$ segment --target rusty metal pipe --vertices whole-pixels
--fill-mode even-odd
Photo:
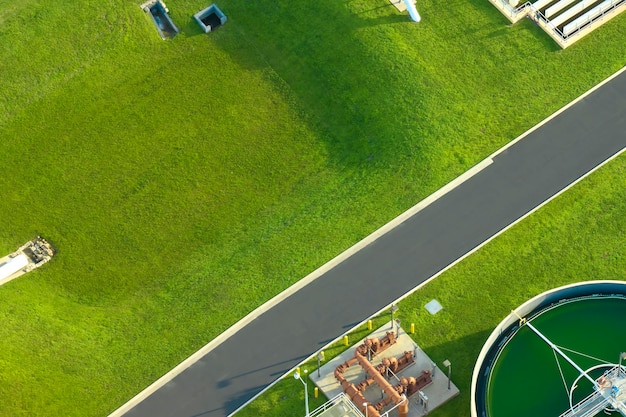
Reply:
[[[386,395],[387,394],[394,403],[395,404],[399,404],[406,401],[406,404],[400,405],[398,408],[401,417],[406,417],[408,412],[408,403],[394,388],[361,353],[357,350],[355,353],[355,358],[357,358],[359,364],[370,377],[373,378]],[[403,415],[403,410],[405,411]]]

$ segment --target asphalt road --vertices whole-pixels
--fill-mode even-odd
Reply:
[[[226,417],[304,359],[375,312],[383,308],[487,240],[626,147],[626,71],[495,157],[493,163],[403,223],[261,315],[124,415],[130,417]]]

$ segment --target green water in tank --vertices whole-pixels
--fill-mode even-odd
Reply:
[[[569,401],[565,386],[569,389],[579,373],[572,365],[553,351],[551,347],[525,325],[505,345],[491,370],[487,390],[487,409],[489,417],[557,417],[569,408]],[[560,304],[539,314],[530,321],[532,325],[558,346],[578,365],[585,370],[600,363],[596,360],[568,351],[571,350],[612,363],[618,363],[620,352],[626,351],[626,300],[622,298],[591,297]],[[582,378],[574,392],[574,404],[593,392],[591,382]],[[603,370],[597,370],[592,373],[593,378],[600,376]]]

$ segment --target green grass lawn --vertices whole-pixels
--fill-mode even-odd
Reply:
[[[225,0],[219,4],[230,20],[220,30],[205,36],[190,17],[208,4],[189,0],[167,2],[175,22],[183,33],[164,43],[136,2],[118,0],[37,2],[33,0],[0,0],[0,219],[0,254],[7,254],[38,233],[57,247],[56,259],[38,271],[0,287],[0,416],[101,416],[109,413],[250,311],[447,182],[626,63],[626,50],[622,34],[626,20],[621,16],[569,49],[561,52],[546,35],[528,21],[512,27],[485,1],[420,2],[421,24],[413,24],[383,0],[292,2]]]

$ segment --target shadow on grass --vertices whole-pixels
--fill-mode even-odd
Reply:
[[[295,95],[301,115],[318,138],[325,141],[332,160],[340,166],[358,166],[366,169],[390,166],[400,156],[408,155],[420,159],[422,155],[415,155],[412,150],[421,139],[411,129],[424,123],[427,117],[414,109],[425,108],[419,77],[406,76],[418,73],[412,61],[400,55],[392,38],[396,35],[388,26],[416,25],[404,14],[399,14],[389,3],[381,1],[373,2],[377,7],[365,6],[352,2],[344,3],[328,0],[313,2],[301,7],[264,0],[249,2],[241,0],[230,3],[232,17],[222,30],[229,32],[217,43],[243,67],[255,70],[266,63],[289,88],[289,92]],[[252,48],[259,59],[249,59]]]
[[[357,27],[360,28],[372,27],[382,25],[401,24],[405,24],[410,23],[407,16],[402,14],[392,14],[388,15],[374,17],[369,17],[363,16],[360,23]],[[379,8],[382,9],[389,10],[387,6]]]
[[[502,36],[509,35],[512,28],[512,26],[510,25],[505,25],[500,28],[492,31],[487,35],[488,40],[489,39],[498,38]]]
[[[563,50],[539,25],[527,18],[517,23],[530,33],[533,39],[537,44],[533,45],[551,53],[559,52]]]
[[[498,28],[490,32],[487,38],[491,39],[510,34],[512,30],[524,30],[529,32],[528,34],[532,35],[531,45],[532,49],[537,49],[552,52],[560,51],[561,49],[551,38],[548,34],[535,23],[527,17],[513,24],[494,6],[489,2],[477,0],[470,0],[470,4],[483,15],[489,18],[489,26],[493,25]],[[527,33],[522,36],[526,37]]]
[[[469,417],[470,413],[471,381],[475,363],[479,353],[492,330],[488,329],[474,333],[436,345],[423,348],[426,354],[438,365],[439,369],[445,372],[446,367],[442,364],[445,360],[449,360],[451,364],[451,380],[456,385],[460,392],[459,396],[454,398],[429,414],[429,415],[445,417]],[[422,347],[428,344],[427,336],[416,337],[412,335],[417,344]]]
[[[196,21],[193,16],[189,16],[185,21],[179,28],[183,34],[187,37],[194,37],[200,35],[210,35],[204,32]]]

